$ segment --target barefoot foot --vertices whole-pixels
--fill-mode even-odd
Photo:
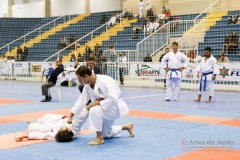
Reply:
[[[27,121],[28,124],[34,123],[31,121]]]
[[[209,99],[204,102],[206,103],[211,103],[211,99],[210,101]]]
[[[15,141],[18,142],[22,141],[22,138],[15,138]]]
[[[128,131],[130,135],[128,136],[130,137],[134,137],[134,133],[133,128],[134,127],[133,123],[128,123],[130,124],[127,124],[122,127],[123,129]]]
[[[93,140],[86,144],[91,145],[99,145],[104,143],[104,139],[100,138],[97,138]]]
[[[195,102],[200,102],[200,100],[198,99],[194,99]]]

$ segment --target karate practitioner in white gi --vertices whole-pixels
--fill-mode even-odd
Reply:
[[[121,92],[117,83],[114,79],[108,76],[102,75],[93,75],[89,68],[85,66],[80,66],[76,72],[77,77],[81,83],[85,84],[85,86],[82,93],[72,109],[70,115],[68,119],[68,123],[72,123],[73,116],[78,114],[79,112],[84,111],[83,109],[90,98],[97,99],[92,103],[85,107],[90,108],[89,112],[85,112],[89,118],[89,129],[97,131],[97,138],[88,143],[90,145],[96,145],[105,143],[103,138],[121,137],[121,130],[126,130],[130,133],[130,137],[134,137],[133,127],[132,123],[121,126],[113,126],[114,122],[116,119],[129,113],[128,107],[126,103],[119,97]],[[77,116],[76,122],[82,123],[82,119],[78,120]],[[81,127],[75,126],[79,129]],[[76,130],[78,129],[73,129]]]
[[[173,51],[167,53],[163,58],[161,62],[161,66],[167,71],[167,80],[166,85],[167,89],[166,90],[166,94],[165,101],[170,101],[171,99],[171,93],[173,85],[174,83],[174,101],[179,101],[180,84],[181,80],[182,74],[181,72],[187,67],[189,63],[188,58],[184,53],[178,51],[178,43],[173,41],[172,46]]]
[[[85,107],[73,122],[73,124],[71,124],[67,123],[68,118],[66,116],[55,114],[46,114],[40,118],[35,123],[30,121],[28,121],[29,124],[28,129],[28,133],[22,136],[15,138],[15,139],[18,143],[24,139],[33,140],[33,139],[42,140],[55,140],[59,142],[68,142],[77,137],[78,134],[82,128],[82,126],[88,117],[88,115],[89,111],[92,106],[90,105]]]
[[[139,18],[143,18],[144,12],[144,2],[141,0],[140,1],[138,4],[139,10]]]
[[[219,69],[218,67],[216,58],[214,58],[211,52],[211,48],[210,47],[206,47],[204,51],[205,53],[205,57],[203,58],[202,59],[196,70],[197,71],[197,75],[198,79],[201,75],[200,85],[198,93],[198,98],[193,101],[200,102],[201,100],[201,95],[205,92],[206,88],[208,88],[209,94],[209,98],[204,102],[209,103],[211,103],[212,96],[214,95],[214,80],[216,79],[216,75],[219,74]]]

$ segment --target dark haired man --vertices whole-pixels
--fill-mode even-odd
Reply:
[[[121,126],[113,126],[115,120],[120,117],[125,115],[129,112],[127,104],[123,101],[120,97],[121,92],[117,83],[114,79],[108,76],[102,75],[96,75],[92,74],[91,70],[86,66],[81,66],[77,69],[76,74],[78,78],[81,83],[85,84],[83,91],[79,98],[72,109],[70,115],[68,119],[68,123],[72,123],[72,119],[74,115],[78,114],[83,111],[86,104],[90,98],[97,99],[85,108],[91,107],[88,114],[89,120],[89,129],[97,131],[97,138],[88,143],[90,145],[96,145],[104,143],[104,138],[121,137],[121,130],[126,130],[130,133],[130,137],[134,137],[133,129],[133,125],[132,123]]]
[[[199,78],[201,73],[200,87],[199,88],[198,94],[198,98],[193,101],[200,102],[201,100],[201,96],[205,91],[207,87],[209,91],[209,96],[208,100],[204,101],[207,103],[211,103],[212,96],[214,95],[214,80],[216,79],[216,75],[219,73],[219,69],[218,67],[216,58],[214,58],[211,52],[211,48],[210,47],[206,47],[204,51],[204,57],[201,61],[196,70],[197,72],[197,77]]]

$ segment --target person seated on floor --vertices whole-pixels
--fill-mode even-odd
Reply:
[[[228,17],[228,23],[231,23],[236,24],[238,21],[238,17],[239,17],[236,12],[237,11],[235,11],[232,16]]]
[[[110,27],[115,25],[116,23],[116,14],[112,14],[112,16],[108,22],[107,26],[108,26],[109,29]]]
[[[157,30],[159,28],[160,24],[159,24],[157,19],[154,20],[156,21],[154,21],[152,26],[153,30],[153,32]]]
[[[144,26],[144,34],[151,34],[153,30],[153,26],[152,21],[151,23],[149,19],[146,24]]]

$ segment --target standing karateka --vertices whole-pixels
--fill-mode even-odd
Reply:
[[[144,2],[141,0],[140,1],[138,4],[139,10],[139,18],[143,18],[144,12]]]
[[[214,80],[216,79],[216,75],[219,73],[219,69],[218,67],[216,58],[214,58],[211,52],[211,48],[210,47],[206,47],[204,51],[205,51],[205,57],[203,58],[202,59],[196,70],[197,72],[197,77],[199,78],[201,73],[200,87],[199,88],[198,94],[198,98],[193,101],[200,102],[201,100],[201,96],[205,91],[207,87],[209,91],[209,96],[208,100],[204,101],[207,103],[211,103],[212,96],[214,95]]]
[[[117,83],[115,80],[108,76],[102,75],[94,75],[87,66],[80,66],[76,72],[77,77],[81,83],[85,84],[85,86],[82,93],[72,109],[70,115],[68,119],[68,123],[72,123],[73,116],[81,112],[91,97],[97,99],[92,103],[87,106],[88,108],[90,105],[91,109],[89,111],[89,129],[97,131],[97,138],[88,143],[90,145],[96,145],[105,143],[103,138],[121,137],[121,130],[126,130],[130,133],[130,137],[134,137],[133,129],[133,125],[132,123],[121,126],[113,126],[115,120],[120,117],[125,115],[129,112],[127,104],[119,97],[121,92]]]
[[[151,7],[151,0],[147,0],[146,3],[146,12],[147,14],[150,9]]]
[[[182,74],[181,72],[187,67],[189,63],[188,58],[184,53],[178,51],[178,43],[173,41],[172,46],[173,51],[167,53],[163,58],[161,62],[161,66],[167,71],[167,80],[166,85],[167,89],[166,90],[166,94],[165,101],[170,101],[171,97],[171,93],[173,85],[173,83],[175,87],[174,90],[174,101],[179,101],[180,84],[181,80]]]

